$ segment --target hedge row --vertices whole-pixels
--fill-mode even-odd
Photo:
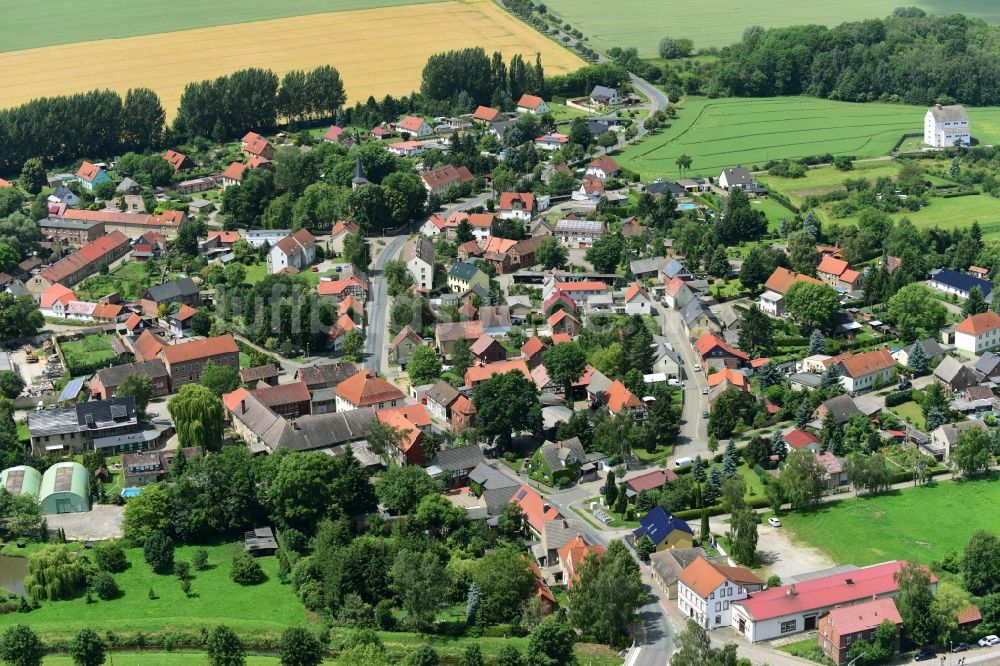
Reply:
[[[675,516],[683,520],[691,520],[700,518],[703,511],[707,510],[709,516],[722,515],[726,513],[722,505],[715,505],[699,509],[691,509],[674,512]],[[755,497],[746,502],[747,507],[755,509],[765,508],[770,505],[766,497]]]
[[[886,407],[892,407],[912,400],[912,396],[913,392],[911,388],[906,390],[893,391],[886,395],[885,402]]]

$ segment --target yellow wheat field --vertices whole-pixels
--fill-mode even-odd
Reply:
[[[517,53],[532,58],[540,51],[547,75],[573,71],[584,64],[582,60],[511,16],[489,0],[447,1],[438,3],[320,14],[111,40],[101,40],[4,53],[0,53],[0,108],[13,106],[37,97],[107,88],[125,93],[129,87],[144,86],[157,90],[169,117],[174,116],[185,83],[214,77],[247,67],[269,68],[280,75],[292,69],[308,69],[325,63],[340,70],[351,103],[374,96],[407,94],[419,87],[421,71],[428,56],[436,52],[481,45],[488,53],[499,49],[507,58]]]

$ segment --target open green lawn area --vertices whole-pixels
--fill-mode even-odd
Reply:
[[[42,607],[26,617],[15,613],[0,617],[0,628],[26,621],[42,636],[71,636],[82,628],[93,627],[96,618],[101,629],[119,632],[162,631],[166,626],[185,631],[224,622],[240,633],[276,634],[288,626],[306,624],[306,613],[290,585],[282,585],[278,580],[278,562],[276,557],[261,558],[260,562],[269,579],[261,585],[244,587],[230,581],[231,556],[243,547],[241,543],[208,547],[210,570],[193,572],[192,598],[185,597],[177,577],[156,575],[144,561],[141,549],[127,549],[130,569],[114,576],[123,593],[120,598],[88,605],[82,595],[77,599],[55,602],[43,602]],[[190,561],[195,548],[186,546],[176,549],[175,561]],[[147,597],[151,588],[159,598],[152,601]]]
[[[601,3],[576,0],[550,0],[545,3],[549,12],[590,37],[597,48],[638,46],[641,55],[649,57],[657,55],[659,41],[664,36],[692,38],[696,47],[725,46],[739,41],[745,28],[751,25],[770,27],[810,24],[835,25],[843,22],[888,16],[899,4],[898,0],[840,0],[828,3],[817,3],[804,0],[769,0],[753,5],[752,11],[747,12],[747,5],[736,0],[707,3],[683,0],[665,4],[656,0],[626,0],[616,3]],[[906,4],[917,6],[932,14],[962,13],[982,18],[991,23],[1000,23],[1000,6],[992,0],[914,0]]]
[[[1000,199],[984,194],[975,195],[947,198],[931,197],[927,206],[915,212],[905,211],[891,214],[892,218],[897,221],[905,217],[919,228],[939,227],[944,228],[965,228],[978,220],[985,240],[1000,239]],[[857,217],[835,218],[829,212],[830,204],[825,204],[818,209],[821,221],[851,224],[856,222]]]
[[[246,274],[244,282],[248,284],[255,284],[269,275],[266,262],[259,263],[245,266]],[[301,277],[309,284],[313,286],[318,284],[323,273],[306,270],[296,274]]]
[[[94,40],[121,38],[311,14],[428,3],[436,0],[296,0],[292,2],[270,2],[266,0],[244,0],[236,4],[225,0],[177,0],[167,3],[137,3],[124,0],[109,0],[80,13],[79,5],[67,0],[58,0],[42,5],[15,0],[0,0],[0,51],[9,51]],[[62,20],[72,14],[73,21]]]
[[[787,513],[781,516],[783,528],[793,532],[797,540],[825,551],[838,564],[868,565],[894,559],[912,559],[925,564],[942,559],[949,550],[961,551],[973,531],[995,524],[995,507],[1000,500],[1000,476],[989,479],[938,483],[930,486],[915,487],[872,498],[858,498],[827,503],[812,511]]]
[[[890,411],[902,418],[919,430],[924,430],[926,426],[925,418],[921,408],[915,401],[909,401],[890,408]]]
[[[145,289],[160,282],[159,271],[154,275],[149,275],[146,270],[146,264],[138,261],[130,261],[120,265],[117,269],[105,275],[95,275],[88,278],[73,289],[79,299],[94,301],[114,292],[119,292],[125,300],[138,300]],[[181,278],[185,275],[173,275],[168,273],[165,277],[166,282]]]
[[[750,167],[762,165],[772,159],[796,158],[827,153],[870,157],[886,155],[903,133],[920,131],[926,108],[922,107],[879,103],[863,104],[832,101],[806,97],[782,97],[753,99],[712,99],[696,98],[684,101],[677,118],[669,128],[626,149],[615,157],[622,166],[640,173],[643,179],[680,176],[675,161],[681,153],[693,157],[690,174],[718,177],[722,169],[740,164]],[[993,114],[1000,118],[1000,109],[993,109]]]
[[[795,179],[766,175],[760,176],[760,180],[769,188],[785,195],[796,205],[800,205],[806,196],[841,189],[845,180],[863,178],[871,182],[883,177],[895,177],[902,167],[898,162],[887,160],[856,162],[853,169],[849,171],[842,171],[832,166],[821,166],[808,169],[804,177]]]
[[[775,232],[778,228],[782,219],[792,219],[795,214],[787,208],[771,198],[761,198],[752,200],[752,207],[762,211],[766,216],[768,220],[768,229]]]
[[[112,348],[110,335],[96,333],[84,337],[80,339],[61,343],[60,345],[68,367],[93,366],[103,364],[117,358]]]
[[[789,654],[825,664],[833,664],[833,661],[826,657],[819,646],[815,635],[809,638],[782,645],[778,649]]]
[[[116,662],[127,665],[140,664],[144,666],[187,666],[191,664],[201,665],[209,663],[206,653],[192,652],[170,652],[144,651],[142,652],[114,652],[109,654]],[[274,656],[247,655],[246,666],[279,666],[279,659]],[[74,666],[74,662],[69,655],[48,655],[43,662],[43,666]],[[324,660],[323,664],[338,664],[337,660]]]

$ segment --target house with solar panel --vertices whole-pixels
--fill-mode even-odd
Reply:
[[[128,396],[82,403],[71,406],[34,411],[28,414],[28,426],[33,454],[38,456],[50,453],[65,455],[101,450],[108,454],[143,448],[144,438],[122,438],[139,432],[139,427],[134,398]]]

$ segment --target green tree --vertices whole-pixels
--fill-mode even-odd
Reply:
[[[828,330],[832,327],[833,317],[840,308],[840,300],[836,291],[824,284],[818,284],[802,281],[792,283],[785,296],[786,308],[791,315],[803,325],[824,330]]]
[[[918,342],[912,346],[912,350],[909,354],[908,359],[908,365],[913,371],[915,377],[923,376],[928,374],[930,362],[922,345]]]
[[[630,641],[628,630],[636,622],[638,609],[644,604],[646,599],[639,566],[620,540],[613,540],[603,555],[590,555],[581,563],[576,564],[577,578],[569,589],[570,601],[569,621],[576,627],[592,634],[598,641],[616,646],[622,646]]]
[[[1000,541],[995,534],[984,530],[976,530],[971,535],[965,547],[962,560],[962,577],[963,585],[968,592],[974,596],[979,597],[1000,592]]]
[[[614,273],[621,262],[626,243],[620,233],[608,233],[598,239],[585,253],[586,260],[591,263],[595,271],[603,273]]]
[[[444,568],[436,553],[429,550],[422,553],[404,549],[397,554],[391,570],[392,588],[407,616],[407,622],[418,631],[422,631],[432,625],[437,611],[446,597],[449,581]]]
[[[736,645],[731,643],[720,649],[711,647],[711,641],[705,628],[690,618],[686,623],[684,631],[676,635],[675,644],[675,650],[670,660],[670,666],[742,666],[736,660]]]
[[[205,643],[210,666],[244,666],[246,662],[246,651],[242,641],[232,629],[225,625],[217,625],[209,633]]]
[[[930,586],[929,570],[914,562],[906,562],[896,575],[896,580],[899,590],[896,603],[910,640],[917,645],[923,645],[936,639],[938,634],[938,618],[932,611],[934,596]]]
[[[982,291],[977,285],[970,289],[968,298],[963,302],[962,311],[965,316],[969,316],[982,313],[988,310],[988,306],[983,295]]]
[[[742,316],[738,335],[740,348],[753,358],[765,357],[774,347],[773,323],[771,319],[761,311],[757,304],[753,304]]]
[[[280,638],[278,648],[280,666],[319,666],[323,659],[323,646],[315,635],[304,627],[290,627],[285,629]]]
[[[791,452],[787,457],[779,481],[785,500],[791,503],[793,508],[798,509],[813,505],[819,500],[825,487],[825,469],[822,470],[813,453],[807,449],[802,449]]]
[[[417,466],[407,466],[391,465],[375,479],[375,492],[380,502],[391,512],[397,515],[407,515],[414,511],[422,499],[426,496],[438,493],[442,490],[441,483],[427,475],[426,471]]]
[[[25,161],[21,170],[20,183],[23,189],[34,195],[39,193],[47,183],[47,175],[41,159],[37,157],[32,157]]]
[[[509,643],[505,643],[500,649],[496,657],[495,666],[525,666],[524,657],[517,648]]]
[[[536,627],[529,636],[527,655],[527,661],[532,666],[570,666],[577,663],[573,650],[575,635],[571,628],[554,618],[549,618]]]
[[[463,652],[459,665],[460,666],[484,666],[484,659],[480,648],[478,644],[473,643],[473,644],[467,646]]]
[[[0,638],[0,658],[9,666],[40,666],[44,655],[44,647],[42,642],[29,626],[22,624],[17,624],[6,629]]]
[[[420,647],[415,651],[409,654],[403,662],[404,666],[438,666],[439,662],[439,658],[435,650],[430,646],[425,645]]]
[[[959,432],[958,440],[951,454],[950,459],[952,466],[966,475],[972,475],[989,467],[992,458],[990,442],[990,436],[987,430],[983,428],[967,428]]]
[[[809,345],[807,351],[807,355],[825,354],[825,337],[820,329],[813,329],[811,333],[810,332]]]
[[[187,384],[181,388],[179,393],[170,398],[167,406],[176,428],[179,440],[179,444],[181,448],[201,446],[210,451],[217,451],[221,446],[225,413],[222,403],[217,393],[207,387],[195,384]]]
[[[200,381],[200,385],[209,389],[217,396],[234,391],[239,387],[241,383],[238,370],[228,365],[216,364],[209,360],[205,364],[202,370]]]
[[[11,269],[19,263],[21,259],[20,253],[7,243],[0,243],[0,271],[7,271]]]
[[[473,403],[476,409],[477,435],[482,440],[491,443],[495,442],[501,451],[509,450],[513,433],[524,431],[538,431],[541,427],[541,406],[535,384],[527,379],[519,372],[510,372],[502,375],[496,375],[478,385],[473,396]]]
[[[362,360],[364,351],[364,340],[360,330],[355,328],[350,331],[346,334],[342,347],[342,352],[345,359],[357,363]]]
[[[518,615],[523,604],[530,596],[534,588],[534,575],[527,566],[527,562],[517,547],[503,546],[489,551],[472,565],[472,578],[480,592],[480,598],[475,615],[477,622],[484,626],[509,621]]]
[[[554,345],[543,352],[542,362],[550,377],[556,382],[562,385],[567,403],[572,403],[572,383],[580,379],[586,369],[587,362],[586,355],[579,345],[573,342]]]
[[[890,620],[885,620],[876,627],[873,638],[869,640],[857,640],[851,644],[847,656],[848,660],[855,660],[861,666],[873,666],[886,663],[895,655],[899,636],[898,627]]]
[[[358,233],[350,233],[345,237],[343,255],[344,259],[353,266],[364,271],[368,271],[368,267],[371,262],[371,256],[370,247],[366,240]]]
[[[191,330],[194,335],[201,336],[208,336],[211,330],[212,320],[210,315],[205,310],[200,310],[191,317]],[[241,266],[238,264],[233,264],[233,266]]]
[[[93,629],[84,629],[76,634],[70,647],[70,655],[74,663],[78,666],[99,666],[105,663],[106,655],[106,647],[104,642]]]
[[[24,387],[24,383],[18,374],[10,370],[0,371],[0,395],[12,400],[16,399],[20,394]]]
[[[392,462],[397,459],[400,453],[402,443],[406,436],[405,432],[379,419],[374,419],[362,428],[370,451],[381,458],[387,468],[392,467]]]
[[[97,544],[94,549],[94,557],[96,565],[102,570],[114,573],[118,573],[126,570],[129,566],[125,551],[120,542],[116,541],[104,541]]]
[[[756,547],[758,540],[757,521],[757,515],[751,508],[740,507],[731,514],[730,523],[729,537],[732,548],[732,554],[738,563],[748,566],[753,566],[756,561]]]
[[[440,357],[432,347],[425,345],[417,346],[412,353],[406,367],[412,385],[416,386],[435,382],[440,378],[442,370],[442,362]]]
[[[912,283],[903,287],[888,300],[886,317],[895,324],[904,340],[910,341],[933,335],[945,324],[947,312],[943,304],[933,296],[932,292],[922,284]]]
[[[32,336],[38,333],[39,329],[44,325],[44,319],[34,299],[29,296],[21,296],[17,297],[8,293],[0,293],[0,339],[7,339]]]
[[[248,552],[241,550],[234,555],[232,562],[230,573],[231,579],[238,584],[243,586],[256,585],[264,582],[268,578],[256,558]]]
[[[127,503],[124,511],[123,528],[123,535],[125,539],[138,545],[143,545],[152,534],[168,529],[170,522],[170,492],[164,483],[152,483],[143,487],[142,493],[130,499]]]
[[[157,531],[148,536],[143,547],[144,559],[150,565],[154,572],[163,575],[171,573],[174,568],[174,544],[168,535],[162,531]]]
[[[568,257],[568,249],[559,243],[555,237],[548,236],[543,238],[536,250],[534,259],[546,269],[560,269],[565,268]]]

